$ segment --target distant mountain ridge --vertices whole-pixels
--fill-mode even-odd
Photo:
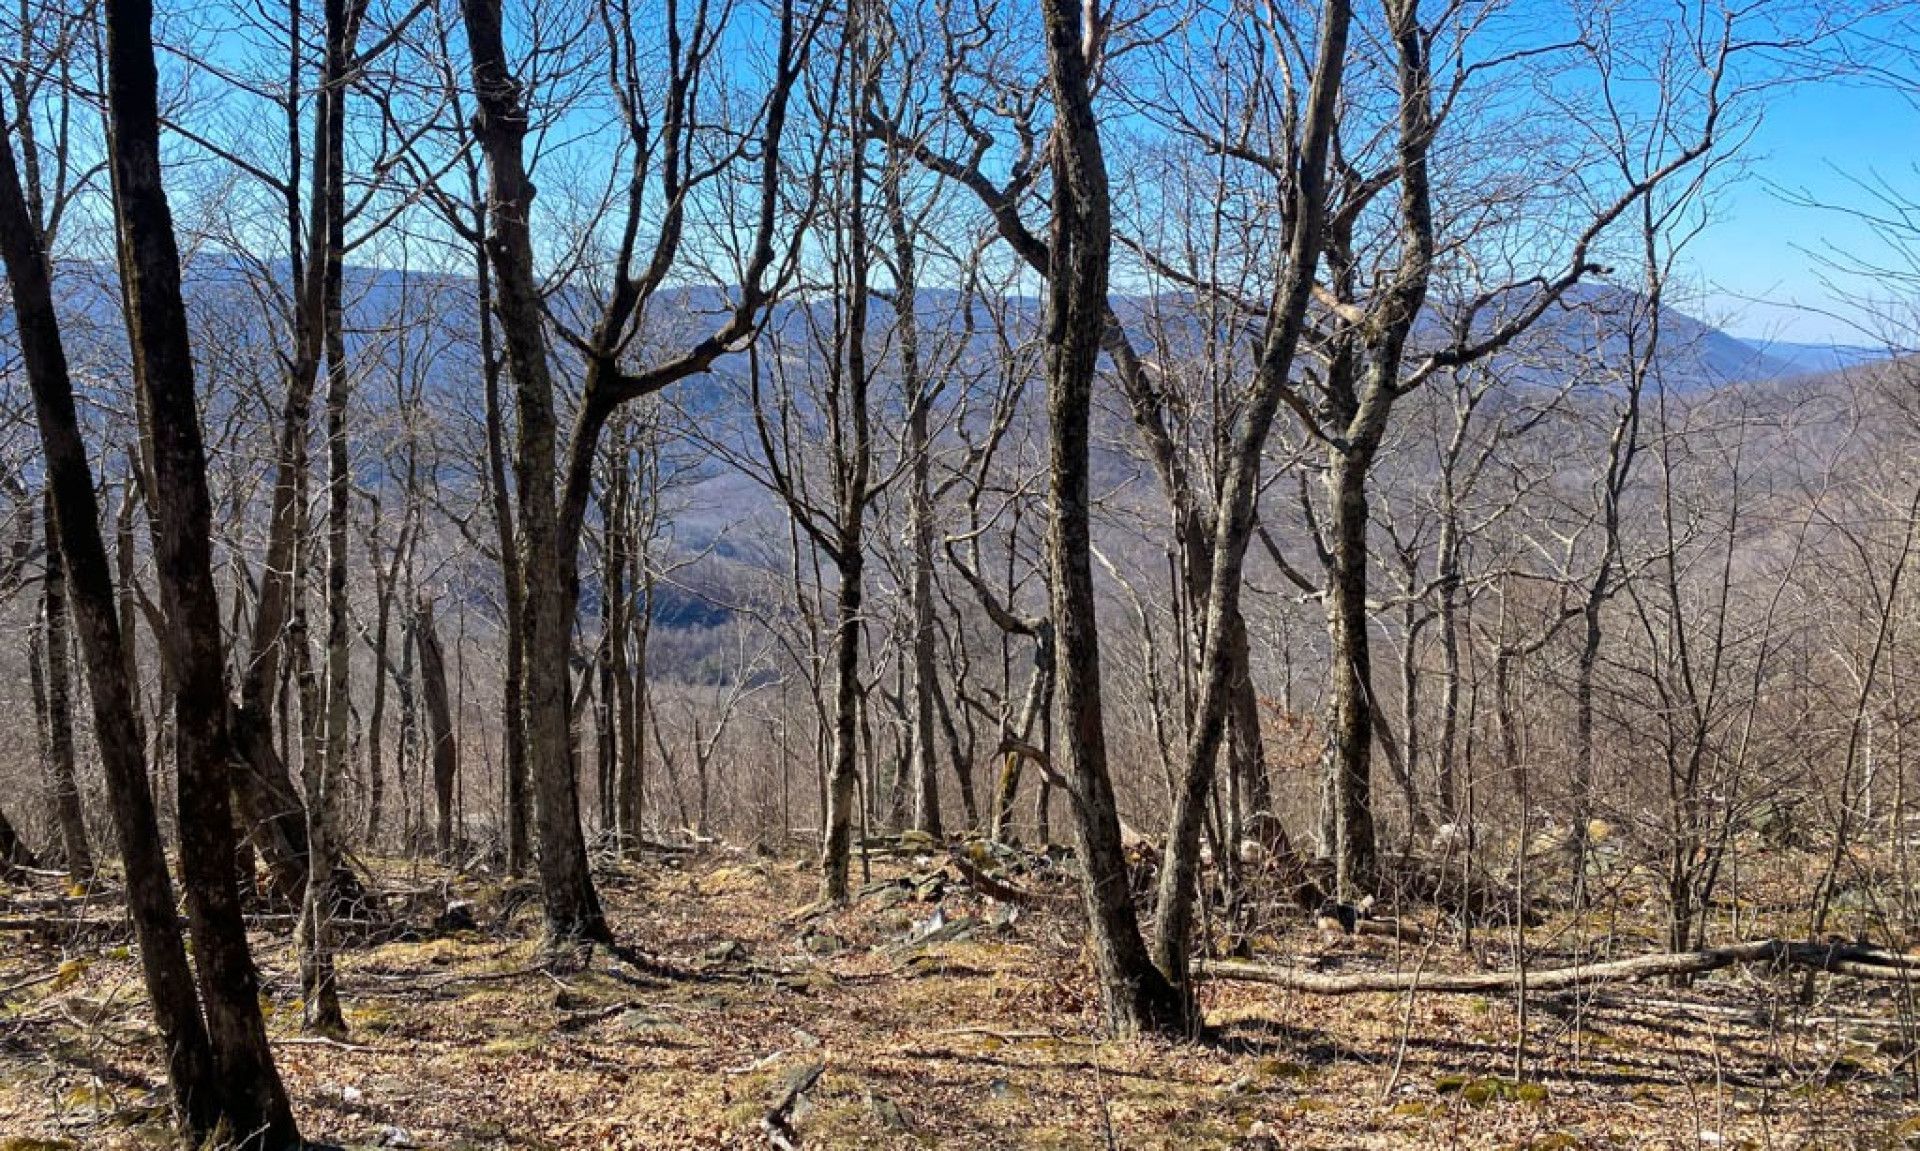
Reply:
[[[1826,373],[1887,357],[1887,351],[1868,346],[1740,338],[1673,307],[1662,307],[1663,364],[1672,385],[1686,390]],[[367,334],[381,329],[406,308],[415,319],[442,327],[446,350],[456,354],[446,366],[465,373],[478,366],[460,336],[476,327],[470,278],[458,274],[354,265],[346,268],[345,298],[348,328]],[[208,252],[189,261],[185,278],[189,307],[228,332],[267,341],[279,320],[264,313],[269,294],[256,284],[258,266],[234,255]],[[1543,346],[1570,356],[1606,357],[1623,349],[1620,338],[1603,334],[1606,325],[1634,311],[1641,299],[1630,288],[1592,281],[1575,287],[1544,315],[1524,343],[1537,353]],[[78,342],[110,341],[121,319],[111,266],[69,260],[56,269],[56,293]],[[654,299],[649,315],[652,340],[668,347],[708,334],[728,309],[732,290],[710,285],[666,288]],[[1158,296],[1114,296],[1114,309],[1144,352],[1152,347],[1149,330],[1176,344],[1200,343],[1198,326],[1178,321],[1177,313],[1192,297],[1183,293]],[[916,314],[932,329],[962,326],[961,293],[949,288],[925,287],[917,295]],[[579,331],[592,327],[595,301],[563,291],[550,298],[549,309]],[[801,338],[805,312],[827,305],[819,299],[778,303],[769,326],[790,338]],[[1017,297],[997,302],[1022,337],[1031,335],[1040,322],[1043,305],[1037,298]],[[885,329],[894,318],[886,300],[876,298],[869,312],[874,329]],[[1417,337],[1439,338],[1443,323],[1437,314],[1423,320]],[[266,265],[283,282],[288,269],[282,260]],[[1480,326],[1494,323],[1502,308],[1496,302]],[[0,333],[13,323],[10,311],[0,316]]]
[[[1892,353],[1886,348],[1836,343],[1792,342],[1746,338],[1739,338],[1741,342],[1763,354],[1770,360],[1784,365],[1790,375],[1821,375],[1888,358]]]

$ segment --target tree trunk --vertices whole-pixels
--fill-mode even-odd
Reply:
[[[646,747],[643,739],[650,716],[648,676],[648,652],[653,604],[653,580],[642,549],[635,548],[633,579],[639,589],[632,615],[634,624],[634,650],[633,663],[621,700],[623,714],[621,796],[623,828],[627,831],[629,848],[638,851],[645,838]]]
[[[486,157],[489,176],[487,252],[496,290],[494,300],[517,398],[516,475],[521,563],[520,571],[526,753],[531,767],[547,940],[551,948],[579,940],[612,940],[590,874],[581,822],[570,734],[568,654],[572,627],[570,591],[560,549],[574,542],[561,536],[555,497],[556,433],[554,393],[528,217],[535,191],[525,171],[523,146],[528,127],[521,89],[508,64],[499,0],[462,0],[477,106],[474,133]]]
[[[1205,961],[1202,972],[1211,978],[1262,983],[1300,993],[1328,996],[1393,993],[1472,994],[1569,991],[1614,983],[1699,974],[1750,962],[1828,971],[1863,978],[1910,983],[1916,970],[1911,956],[1844,944],[1759,940],[1713,949],[1645,955],[1610,961],[1531,970],[1448,972],[1418,970],[1365,972],[1340,975],[1236,961]]]
[[[1594,723],[1595,671],[1602,642],[1601,609],[1606,587],[1606,567],[1605,563],[1582,607],[1583,633],[1581,647],[1576,661],[1574,750],[1572,768],[1573,809],[1569,840],[1576,903],[1584,905],[1587,893],[1586,877],[1588,840],[1593,812],[1593,797],[1595,762]]]
[[[862,570],[863,562],[857,526],[850,537],[844,530],[839,543],[844,558],[840,565],[835,636],[835,685],[832,759],[827,784],[826,826],[822,852],[822,901],[842,904],[850,897],[848,876],[858,767],[859,651]]]
[[[1049,622],[1040,621],[1034,635],[1033,669],[1014,734],[1023,743],[1031,742],[1034,725],[1046,721],[1049,713],[1055,664],[1055,649],[1053,628]],[[1008,749],[996,783],[991,808],[989,835],[992,840],[1010,844],[1016,841],[1013,826],[1014,809],[1022,772],[1022,755]]]
[[[606,516],[607,560],[603,591],[608,603],[608,662],[603,704],[607,713],[606,729],[610,736],[610,762],[611,817],[609,824],[617,854],[631,854],[643,835],[638,825],[639,807],[633,788],[640,781],[636,763],[636,694],[629,651],[634,632],[634,590],[628,582],[634,567],[634,535],[636,487],[632,464],[631,424],[623,425],[613,444],[615,464]]]
[[[83,806],[76,773],[71,695],[73,679],[70,656],[70,634],[65,571],[57,523],[50,490],[46,496],[46,557],[43,587],[44,652],[46,672],[47,770],[53,808],[60,833],[64,866],[71,884],[82,887],[90,882],[94,867],[87,836]]]
[[[617,722],[612,649],[615,643],[612,597],[606,583],[611,568],[603,555],[599,626],[600,634],[595,646],[591,680],[594,685],[594,703],[596,790],[600,832],[610,837],[617,847],[618,835],[615,792],[617,767]]]
[[[935,602],[933,588],[935,511],[930,483],[931,449],[930,419],[935,387],[923,375],[920,359],[916,288],[916,252],[899,185],[900,162],[888,163],[881,187],[893,240],[895,288],[894,305],[902,390],[908,395],[907,434],[903,450],[908,454],[910,473],[908,529],[912,550],[911,596],[913,685],[909,713],[912,754],[909,775],[912,787],[912,826],[937,837],[943,835],[935,745],[935,697],[939,689],[936,650]]]
[[[399,753],[397,757],[397,794],[399,798],[399,818],[403,849],[411,856],[418,848],[418,827],[414,818],[415,806],[412,800],[413,768],[420,763],[419,708],[414,684],[417,648],[417,613],[409,597],[402,627],[400,664],[391,671],[400,713],[398,719]],[[412,596],[410,589],[395,594]]]
[[[1327,477],[1332,541],[1327,608],[1333,682],[1332,705],[1333,724],[1331,772],[1335,834],[1336,886],[1340,899],[1355,899],[1372,890],[1376,879],[1377,849],[1372,804],[1371,760],[1374,736],[1367,598],[1367,545],[1369,512],[1365,484],[1369,460],[1356,451],[1334,448]]]
[[[436,845],[442,860],[451,860],[455,847],[453,816],[454,787],[458,771],[458,751],[453,732],[443,648],[438,634],[431,600],[423,595],[420,600],[415,635],[418,650],[420,674],[426,709],[436,811]]]
[[[1167,859],[1161,874],[1154,954],[1161,971],[1183,997],[1189,992],[1187,976],[1202,829],[1232,697],[1237,648],[1244,639],[1240,608],[1245,554],[1253,532],[1263,451],[1283,392],[1292,385],[1292,365],[1302,336],[1325,233],[1326,174],[1337,112],[1351,13],[1347,0],[1329,0],[1322,9],[1309,94],[1301,127],[1285,268],[1274,291],[1272,319],[1263,339],[1252,396],[1232,425],[1230,454],[1213,518],[1205,601],[1192,609],[1205,612],[1197,700],[1193,709],[1188,746],[1169,827]]]
[[[524,710],[524,656],[522,580],[508,476],[505,421],[500,389],[502,364],[497,351],[491,269],[486,250],[482,245],[474,253],[484,391],[488,487],[498,542],[504,600],[505,663],[503,687],[503,734],[506,783],[507,874],[516,877],[524,873],[530,859],[529,784]],[[484,218],[475,222],[476,231],[484,228]]]
[[[0,253],[6,261],[18,331],[46,463],[48,485],[74,601],[80,644],[91,671],[88,677],[96,737],[125,875],[127,904],[138,943],[143,979],[161,1036],[176,1112],[197,1139],[213,1133],[225,1114],[224,1093],[197,998],[176,915],[174,894],[148,779],[144,751],[104,545],[94,484],[81,432],[53,299],[46,252],[26,206],[9,140],[0,150]]]
[[[823,901],[842,904],[848,900],[848,872],[858,766],[860,709],[859,653],[864,572],[864,517],[867,504],[871,451],[868,404],[869,374],[866,351],[869,299],[867,268],[870,255],[865,215],[866,115],[871,83],[867,30],[861,20],[849,20],[846,48],[855,80],[849,117],[850,159],[843,245],[835,275],[847,294],[846,315],[838,326],[835,371],[845,389],[844,411],[833,412],[833,480],[837,507],[832,559],[838,576],[835,658],[836,671],[833,760],[828,779],[826,821],[821,864]],[[869,809],[873,801],[871,773],[865,793]],[[835,385],[833,403],[840,403]]]
[[[1439,622],[1443,661],[1440,734],[1437,758],[1437,805],[1441,820],[1450,825],[1458,823],[1460,808],[1458,775],[1462,672],[1459,612],[1459,591],[1460,575],[1457,539],[1456,513],[1449,498],[1440,551],[1439,596]]]
[[[146,730],[139,695],[140,675],[137,646],[138,597],[136,593],[137,565],[134,506],[140,494],[138,457],[130,459],[123,497],[116,513],[116,533],[114,562],[117,579],[117,607],[123,658],[123,671],[134,705],[133,719],[136,732],[144,747],[146,739]]]
[[[327,737],[324,686],[313,665],[307,610],[310,526],[303,524],[294,556],[295,570],[290,594],[292,607],[286,636],[289,670],[297,686],[300,709],[300,759],[309,845],[320,845],[328,838],[325,825]],[[302,991],[302,1028],[314,1034],[344,1037],[345,1031],[326,924],[335,898],[329,892],[328,869],[310,868],[297,923],[298,962]]]
[[[21,868],[36,868],[40,866],[39,860],[18,834],[6,816],[4,810],[0,810],[0,878],[15,878]]]
[[[1403,633],[1400,664],[1401,712],[1399,743],[1397,749],[1388,735],[1390,725],[1381,714],[1376,716],[1376,728],[1408,816],[1408,833],[1417,839],[1431,841],[1435,826],[1419,790],[1417,774],[1422,755],[1420,704],[1421,679],[1418,665],[1419,637],[1426,622],[1418,617],[1419,604],[1410,602],[1403,606]]]
[[[1081,10],[1063,0],[1043,0],[1042,7],[1057,120],[1052,159],[1055,183],[1046,332],[1050,458],[1049,557],[1057,687],[1064,725],[1054,755],[1068,781],[1084,895],[1107,1023],[1117,1035],[1184,1029],[1187,1021],[1184,999],[1150,961],[1132,900],[1106,751],[1096,597],[1092,579],[1089,510],[1089,439],[1092,385],[1104,330],[1112,231],[1107,175],[1092,100],[1092,63],[1083,44]]]
[[[325,580],[326,627],[323,713],[323,754],[307,794],[309,850],[329,866],[310,866],[305,913],[312,970],[304,1001],[306,1030],[340,1038],[347,1032],[335,978],[329,923],[341,901],[331,862],[339,857],[337,803],[348,769],[350,694],[348,571],[350,562],[349,507],[352,480],[347,431],[350,378],[343,331],[344,175],[345,104],[357,21],[346,0],[325,0],[326,46],[316,175],[323,191],[323,237],[319,251],[308,254],[321,262],[321,325],[327,372],[325,415],[327,445],[327,538]]]
[[[385,718],[394,580],[397,576],[397,569],[378,582],[375,626],[372,641],[375,669],[371,688],[372,696],[367,721],[368,773],[368,808],[366,824],[366,846],[377,851],[384,813],[385,793],[384,752]]]
[[[105,7],[111,162],[114,170],[118,221],[129,259],[134,377],[151,413],[156,487],[151,512],[155,560],[178,681],[175,703],[181,864],[207,1029],[232,1129],[255,1134],[267,1148],[298,1147],[301,1139],[273,1061],[260,1009],[257,974],[249,952],[233,872],[234,844],[228,763],[232,757],[219,604],[212,577],[210,508],[177,246],[161,177],[157,83],[148,0],[107,0]]]
[[[1229,751],[1232,773],[1238,781],[1246,812],[1245,833],[1273,856],[1291,861],[1296,859],[1290,840],[1274,808],[1271,783],[1267,771],[1258,695],[1252,676],[1250,648],[1244,616],[1236,611],[1228,624],[1232,632],[1229,647],[1234,666],[1230,674]]]

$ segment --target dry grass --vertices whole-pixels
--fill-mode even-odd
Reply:
[[[861,906],[799,924],[793,914],[812,896],[812,875],[803,866],[718,855],[677,868],[628,868],[606,876],[608,910],[623,941],[666,963],[666,971],[598,954],[582,972],[535,971],[534,913],[522,912],[512,930],[356,949],[342,956],[341,977],[353,1035],[350,1049],[299,1041],[288,940],[258,935],[281,1067],[310,1138],[366,1146],[403,1129],[422,1148],[765,1147],[759,1119],[793,1072],[818,1061],[826,1070],[795,1118],[809,1146],[882,1148],[1627,1147],[1920,1146],[1920,1119],[1898,989],[1822,980],[1822,1001],[1799,1017],[1788,987],[1739,973],[1686,988],[1630,988],[1530,1004],[1525,1081],[1514,1081],[1517,1010],[1511,999],[1370,996],[1325,1001],[1224,984],[1205,990],[1210,1033],[1194,1044],[1102,1040],[1074,909],[1025,913],[1011,929],[913,951],[897,941],[931,905]],[[168,1147],[154,1095],[159,1065],[127,949],[93,944],[83,965],[0,1006],[0,1150]],[[1258,949],[1349,971],[1364,965],[1469,965],[1455,945],[1327,944],[1301,927],[1284,926]],[[77,957],[15,937],[0,942],[0,987]],[[989,914],[981,899],[949,894],[946,915]],[[1509,936],[1482,936],[1486,963],[1503,964]],[[1568,924],[1537,929],[1534,942],[1569,946]]]

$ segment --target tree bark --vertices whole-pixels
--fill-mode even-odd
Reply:
[[[1256,982],[1308,994],[1331,996],[1378,993],[1440,993],[1481,994],[1506,991],[1551,992],[1709,972],[1747,962],[1821,970],[1863,978],[1911,982],[1920,968],[1912,956],[1838,943],[1799,943],[1777,940],[1761,940],[1699,951],[1656,954],[1598,963],[1542,969],[1457,973],[1421,971],[1373,972],[1337,975],[1230,960],[1201,960],[1196,967],[1202,976],[1232,981]]]
[[[1035,724],[1046,722],[1051,709],[1053,677],[1055,673],[1055,648],[1052,624],[1047,621],[1035,621],[1033,668],[1014,734],[1023,743],[1031,742]],[[1013,823],[1015,805],[1022,773],[1023,756],[1008,750],[997,777],[991,807],[989,835],[994,841],[1011,844],[1016,841]]]
[[[1332,679],[1332,755],[1329,767],[1332,782],[1337,894],[1344,899],[1354,899],[1372,890],[1377,866],[1377,845],[1373,816],[1371,762],[1374,737],[1367,587],[1368,504],[1364,485],[1369,460],[1356,457],[1356,451],[1334,448],[1327,476],[1330,505],[1329,525],[1333,542],[1326,599]]]
[[[911,727],[912,826],[937,837],[943,835],[935,743],[935,698],[938,691],[934,589],[934,510],[930,478],[932,449],[930,423],[936,385],[925,377],[920,358],[917,307],[917,254],[899,183],[900,160],[890,156],[881,185],[893,243],[895,288],[893,303],[902,387],[908,404],[905,450],[909,457],[908,530],[912,551],[911,594],[913,685],[908,717]]]
[[[529,781],[524,710],[524,625],[521,566],[508,477],[505,420],[500,388],[502,364],[496,341],[491,269],[485,245],[475,245],[474,262],[484,389],[488,487],[498,542],[504,600],[505,662],[503,688],[504,713],[503,732],[506,785],[507,868],[509,876],[523,875],[531,856]],[[476,234],[484,230],[484,212],[475,225]]]
[[[436,845],[442,860],[451,860],[455,847],[455,835],[453,823],[454,787],[458,769],[458,751],[453,732],[443,649],[437,630],[432,601],[423,595],[420,600],[415,634],[423,695],[425,700],[436,812]]]
[[[836,567],[839,581],[836,601],[834,726],[832,760],[827,782],[826,834],[822,845],[822,901],[843,904],[849,897],[848,875],[858,768],[858,719],[860,707],[859,661],[864,560],[861,527],[865,481],[862,476],[855,500],[843,500]]]
[[[645,840],[646,747],[644,739],[650,714],[648,695],[649,644],[653,606],[654,581],[644,545],[632,548],[634,601],[629,614],[633,631],[633,654],[631,667],[621,687],[622,737],[620,794],[622,826],[629,849],[637,852]]]
[[[71,883],[79,887],[90,883],[94,868],[75,765],[69,618],[66,579],[57,523],[50,490],[45,496],[45,531],[47,543],[43,592],[44,650],[46,674],[47,770],[53,808],[60,833],[64,867]]]
[[[324,0],[326,54],[320,98],[320,153],[316,158],[323,221],[320,250],[308,255],[320,261],[322,342],[327,370],[325,413],[327,448],[327,538],[325,580],[326,620],[322,754],[307,788],[309,851],[326,865],[309,867],[305,912],[308,952],[303,1024],[307,1031],[339,1038],[347,1034],[334,971],[329,923],[341,901],[331,862],[338,857],[336,799],[347,775],[350,713],[349,611],[347,577],[350,560],[349,507],[352,480],[347,431],[350,386],[343,327],[344,180],[345,108],[351,55],[357,38],[358,8],[343,0]]]
[[[176,1112],[196,1139],[212,1134],[226,1114],[225,1085],[216,1063],[186,957],[146,765],[106,553],[99,527],[99,511],[53,300],[49,265],[41,236],[29,212],[9,142],[0,148],[0,253],[6,261],[18,331],[46,463],[48,483],[77,616],[80,643],[91,670],[88,677],[96,737],[125,874],[127,901],[139,948],[143,979],[161,1035]],[[115,23],[127,18],[116,5]]]
[[[372,536],[376,579],[376,615],[372,643],[374,659],[374,672],[367,723],[368,773],[368,807],[366,823],[366,845],[377,849],[384,816],[385,797],[384,744],[388,666],[391,632],[392,605],[397,567],[382,578],[378,556],[378,532]]]
[[[158,102],[150,0],[106,0],[110,164],[115,171],[116,215],[126,248],[135,382],[146,398],[152,421],[155,489],[150,518],[169,648],[179,679],[175,708],[181,865],[205,1019],[226,1113],[235,1131],[253,1133],[267,1149],[301,1144],[288,1100],[274,1065],[261,1013],[257,974],[249,953],[233,870],[235,847],[228,764],[232,756],[219,605],[212,577],[210,508],[178,251],[161,175]]]
[[[1092,99],[1092,44],[1083,41],[1081,10],[1065,0],[1043,0],[1042,9],[1057,119],[1051,159],[1055,182],[1046,325],[1050,468],[1049,558],[1057,688],[1064,722],[1056,754],[1069,786],[1083,890],[1107,1024],[1117,1035],[1185,1030],[1188,1018],[1184,999],[1149,959],[1131,896],[1106,748],[1096,597],[1092,579],[1089,495],[1089,438],[1092,388],[1105,327],[1112,227],[1107,174]]]
[[[618,733],[617,823],[622,850],[636,855],[644,841],[644,787],[645,781],[642,695],[647,673],[647,654],[651,609],[651,580],[646,569],[646,550],[641,543],[643,530],[650,537],[652,529],[651,515],[641,515],[640,501],[653,498],[654,487],[647,481],[655,469],[643,462],[639,476],[630,478],[626,505],[619,525],[623,590],[613,663]],[[641,450],[651,452],[651,445],[642,445]],[[622,444],[623,455],[630,449]]]
[[[836,532],[831,553],[838,580],[834,655],[836,668],[833,759],[828,779],[826,821],[821,864],[823,902],[845,903],[849,896],[848,874],[859,748],[858,731],[862,701],[859,674],[865,556],[864,517],[870,495],[871,442],[868,403],[870,379],[866,345],[869,308],[868,263],[871,257],[865,210],[867,132],[866,117],[872,77],[866,22],[859,17],[871,6],[857,3],[849,20],[846,49],[852,77],[848,122],[850,155],[845,226],[836,278],[847,295],[846,313],[839,323],[830,391]],[[873,800],[872,760],[869,756],[868,808]],[[844,414],[839,393],[844,386]]]
[[[1306,324],[1306,315],[1324,241],[1328,162],[1337,114],[1351,14],[1347,0],[1330,0],[1321,12],[1310,91],[1302,124],[1285,268],[1277,284],[1251,398],[1234,423],[1228,464],[1212,526],[1206,599],[1194,609],[1206,612],[1199,672],[1200,687],[1169,828],[1167,860],[1161,874],[1154,954],[1160,968],[1177,988],[1185,990],[1202,830],[1233,689],[1234,649],[1245,624],[1239,620],[1245,554],[1253,532],[1264,446],[1284,391],[1291,386],[1292,366]]]
[[[529,221],[535,190],[527,175],[522,151],[529,126],[521,86],[508,65],[499,0],[462,0],[462,13],[468,37],[476,102],[475,135],[486,158],[489,177],[486,248],[493,277],[494,301],[518,405],[515,458],[520,566],[525,739],[532,780],[548,947],[584,940],[612,941],[591,877],[580,816],[571,734],[568,659],[572,629],[570,585],[562,551],[576,544],[561,528],[554,488],[557,430],[552,379]]]
[[[14,878],[22,868],[36,868],[40,866],[38,858],[19,836],[3,810],[0,810],[0,878]]]
[[[626,855],[630,847],[629,838],[639,839],[634,806],[628,791],[635,773],[630,757],[633,747],[634,690],[629,652],[633,629],[632,619],[633,595],[627,581],[632,568],[635,486],[632,465],[631,427],[622,425],[613,438],[613,471],[605,513],[606,553],[602,589],[606,604],[606,668],[603,684],[604,729],[608,739],[608,830],[612,832],[615,852]]]

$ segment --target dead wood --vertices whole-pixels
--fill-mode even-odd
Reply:
[[[1846,944],[1763,940],[1692,952],[1655,954],[1593,964],[1580,964],[1523,971],[1461,972],[1369,972],[1335,975],[1234,960],[1197,960],[1195,969],[1204,976],[1231,981],[1257,982],[1309,994],[1334,996],[1385,992],[1484,993],[1518,990],[1549,992],[1606,984],[1703,973],[1743,963],[1765,963],[1776,966],[1814,969],[1861,978],[1902,981],[1920,976],[1920,957]]]
[[[958,851],[950,854],[950,861],[966,882],[980,892],[998,901],[1022,907],[1032,907],[1069,902],[1077,898],[1073,893],[1029,892],[995,878],[974,864]]]

